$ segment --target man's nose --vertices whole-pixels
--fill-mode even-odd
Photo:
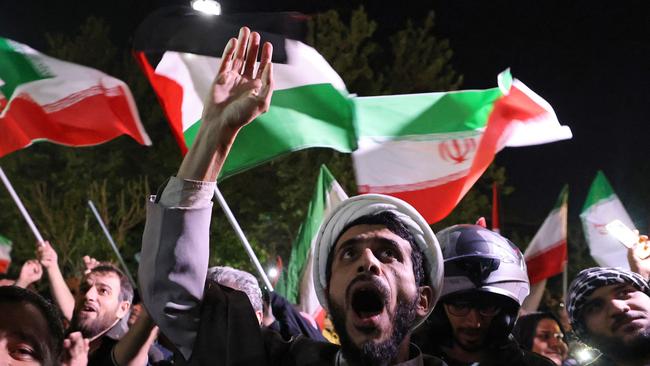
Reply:
[[[474,328],[479,328],[481,327],[481,323],[482,317],[477,309],[473,308],[470,308],[468,313],[465,318],[465,321],[468,326]]]
[[[619,315],[623,313],[626,313],[630,311],[630,308],[626,301],[621,299],[612,299],[608,302],[608,306],[609,314],[612,315]]]
[[[86,291],[84,295],[84,298],[88,300],[95,300],[97,297],[97,291],[95,287],[96,286],[90,286]]]
[[[380,265],[379,261],[370,248],[365,248],[361,253],[359,261],[360,261],[358,269],[358,273],[368,272],[375,275],[379,275],[381,272]]]

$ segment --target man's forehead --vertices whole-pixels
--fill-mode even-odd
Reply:
[[[90,272],[86,277],[86,282],[90,284],[100,284],[111,285],[112,288],[115,285],[119,286],[120,282],[119,276],[113,272]]]
[[[359,224],[351,227],[341,234],[335,245],[338,248],[344,243],[352,241],[356,241],[360,242],[382,238],[388,239],[396,242],[400,244],[406,244],[406,247],[410,247],[409,243],[384,225],[378,224]]]

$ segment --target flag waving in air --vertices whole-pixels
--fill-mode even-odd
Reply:
[[[318,319],[322,308],[319,303],[314,289],[312,272],[312,251],[314,247],[314,243],[323,219],[334,207],[347,198],[346,194],[325,165],[322,165],[312,197],[307,210],[307,216],[300,227],[298,235],[292,246],[290,261],[285,272],[276,286],[275,290],[293,303],[298,305],[300,310]]]
[[[628,228],[634,229],[634,225],[630,217],[602,171],[598,171],[589,190],[587,198],[580,215],[586,239],[589,246],[591,255],[600,266],[629,268],[629,264],[627,258],[627,248],[622,245],[619,241],[607,232],[605,225],[617,219],[624,223]]]
[[[223,178],[289,152],[311,147],[326,147],[352,154],[359,191],[390,194],[408,201],[432,224],[449,214],[489,165],[497,152],[506,146],[532,145],[571,138],[570,129],[560,125],[550,105],[520,82],[512,79],[508,70],[499,75],[497,89],[369,97],[354,97],[348,94],[340,77],[314,49],[299,41],[302,17],[296,14],[261,14],[235,15],[206,18],[186,8],[162,9],[146,19],[136,33],[134,44],[136,55],[159,98],[182,149],[190,146],[200,123],[203,96],[207,94],[219,64],[220,50],[241,25],[248,24],[274,45],[274,75],[276,87],[269,111],[241,130],[221,172]]]
[[[556,275],[563,271],[567,261],[567,236],[568,198],[568,186],[565,185],[562,190],[553,208],[535,235],[524,253],[530,282],[533,285],[543,280]]]
[[[4,236],[0,235],[0,273],[6,273],[11,263],[11,255],[10,257],[12,245],[11,241]]]
[[[45,140],[69,146],[83,146],[99,144],[124,134],[129,135],[141,144],[150,145],[151,143],[141,123],[131,92],[124,82],[94,69],[48,57],[27,46],[8,39],[0,38],[0,157],[27,146],[36,141]]]

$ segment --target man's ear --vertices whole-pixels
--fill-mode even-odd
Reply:
[[[123,301],[119,304],[116,316],[120,319],[127,315],[129,312],[131,305],[132,304],[128,301]]]
[[[430,286],[420,286],[418,289],[418,298],[416,306],[416,313],[420,318],[426,316],[429,312],[429,310],[436,304],[433,304],[434,292]]]

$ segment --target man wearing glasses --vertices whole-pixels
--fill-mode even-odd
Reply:
[[[498,234],[478,225],[455,225],[439,232],[437,236],[440,243],[445,265],[443,289],[439,303],[423,329],[417,336],[417,342],[424,352],[440,357],[450,366],[479,364],[484,365],[554,365],[550,360],[520,348],[511,335],[521,303],[529,293],[530,288],[524,259],[518,248],[507,239]]]

